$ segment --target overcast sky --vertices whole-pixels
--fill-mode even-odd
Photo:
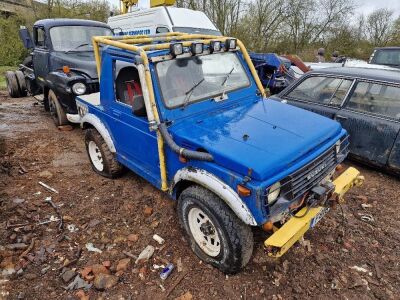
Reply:
[[[362,13],[367,14],[378,8],[388,8],[394,11],[394,14],[396,17],[400,15],[400,0],[355,0],[356,6],[356,13]],[[119,7],[119,0],[106,0],[113,6]],[[139,5],[146,7],[147,4],[148,6],[149,1],[150,0],[139,0]]]

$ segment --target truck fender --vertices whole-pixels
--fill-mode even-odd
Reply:
[[[178,183],[183,180],[193,182],[200,185],[209,190],[215,194],[222,199],[243,222],[248,225],[256,226],[257,223],[248,207],[234,190],[228,185],[214,175],[204,170],[195,168],[184,168],[179,170],[178,170],[174,177],[172,185],[170,191],[172,195],[175,191],[175,188]]]
[[[93,126],[100,134],[105,141],[108,147],[112,153],[116,153],[116,148],[115,148],[113,140],[108,130],[104,124],[98,117],[93,114],[89,113],[86,113],[81,119],[81,128],[86,128],[85,124],[89,124]]]

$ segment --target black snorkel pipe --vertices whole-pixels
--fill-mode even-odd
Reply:
[[[161,123],[157,126],[166,144],[176,153],[181,156],[190,160],[194,160],[207,161],[211,162],[215,160],[214,159],[212,155],[208,153],[197,151],[189,150],[181,147],[176,144],[173,139],[169,133],[165,123]]]

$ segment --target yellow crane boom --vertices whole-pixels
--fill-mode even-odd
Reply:
[[[121,0],[121,13],[124,14],[128,12],[130,7],[131,7],[138,4],[139,0]],[[164,5],[168,6],[170,5],[174,5],[176,2],[176,0],[150,0],[150,7],[164,6]]]

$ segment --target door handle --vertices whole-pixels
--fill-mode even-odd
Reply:
[[[344,121],[348,119],[349,118],[341,115],[336,115],[335,118],[336,120],[340,120]]]

